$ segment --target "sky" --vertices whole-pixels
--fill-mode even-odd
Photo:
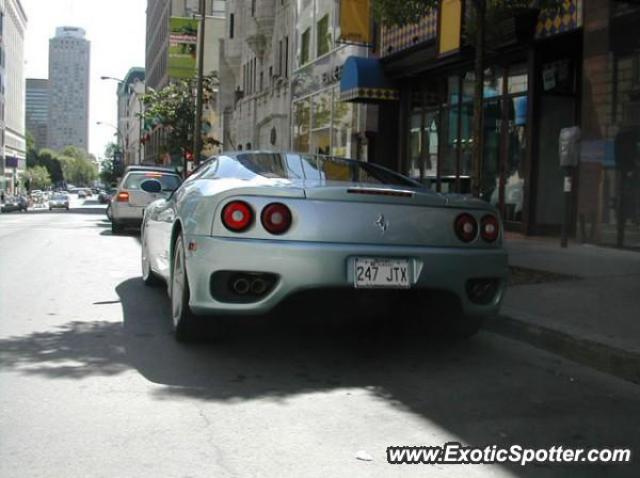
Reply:
[[[115,125],[117,121],[117,99],[116,94],[117,82],[109,80],[100,80],[101,75],[123,78],[131,67],[137,66],[144,67],[145,57],[146,0],[20,0],[28,19],[25,41],[25,78],[48,78],[48,51],[49,39],[55,36],[55,29],[59,26],[75,26],[85,28],[91,46],[89,150],[97,157],[102,157],[107,143],[115,140],[115,130],[110,127],[96,124],[97,120]]]

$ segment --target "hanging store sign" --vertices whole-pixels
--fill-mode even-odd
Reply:
[[[439,32],[438,51],[439,55],[448,55],[457,52],[460,48],[461,43],[462,21],[462,0],[442,0],[440,9],[439,24]]]
[[[370,44],[372,40],[371,36],[370,5],[370,0],[340,0],[340,31],[339,42],[362,44]]]

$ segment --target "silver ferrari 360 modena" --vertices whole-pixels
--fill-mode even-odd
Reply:
[[[355,299],[345,303],[358,304],[357,296],[380,297],[387,295],[401,301],[427,301],[426,307],[415,307],[425,321],[440,319],[455,334],[469,336],[478,330],[483,318],[497,313],[505,289],[508,272],[507,256],[502,244],[502,225],[496,210],[488,203],[463,196],[434,193],[411,179],[374,164],[320,155],[260,151],[227,153],[206,160],[169,198],[156,200],[145,209],[142,227],[142,276],[146,284],[167,282],[176,337],[180,342],[197,338],[201,321],[242,314],[263,314],[292,299],[311,292],[322,298],[336,292]],[[140,186],[152,194],[160,185],[151,178]]]

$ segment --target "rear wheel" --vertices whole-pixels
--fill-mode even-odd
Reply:
[[[120,224],[113,220],[112,221],[111,226],[112,234],[119,234],[123,231],[124,227]]]
[[[171,303],[173,326],[176,340],[180,342],[188,342],[192,341],[197,337],[199,328],[198,317],[193,314],[189,306],[190,291],[186,269],[184,244],[182,233],[177,238],[174,249],[173,264],[171,279]]]

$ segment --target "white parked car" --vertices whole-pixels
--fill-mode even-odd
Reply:
[[[142,222],[145,207],[155,200],[169,197],[181,184],[181,178],[174,169],[151,166],[130,166],[126,171],[111,202],[110,212],[112,227],[112,233],[118,234],[127,226],[139,227]],[[161,190],[156,193],[150,193],[142,190],[140,186],[142,182],[149,179],[157,179],[161,185]]]

